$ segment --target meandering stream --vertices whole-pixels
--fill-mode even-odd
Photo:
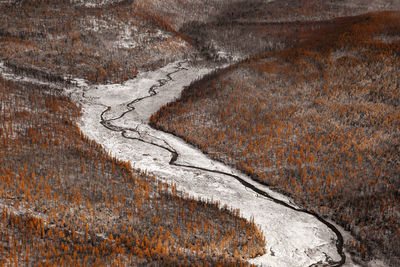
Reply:
[[[135,140],[152,145],[165,150],[171,153],[171,157],[169,164],[179,167],[193,169],[211,173],[224,175],[235,179],[240,182],[243,186],[268,199],[283,206],[298,212],[300,212],[311,215],[324,224],[336,234],[336,248],[341,257],[340,261],[333,261],[327,254],[327,262],[332,266],[340,266],[344,264],[346,257],[343,251],[343,237],[339,230],[335,226],[324,219],[316,213],[297,207],[282,200],[273,197],[269,194],[256,186],[248,182],[237,175],[218,170],[191,165],[180,164],[176,162],[180,156],[178,152],[170,145],[164,139],[160,139],[150,135],[150,134],[143,136],[141,132],[138,128],[121,127],[113,124],[113,121],[119,120],[129,112],[134,111],[134,105],[139,102],[147,98],[153,97],[157,95],[156,89],[164,86],[167,82],[172,80],[171,75],[182,70],[189,70],[183,67],[181,63],[177,63],[176,68],[173,72],[167,73],[166,78],[157,80],[158,84],[151,86],[148,92],[148,96],[136,98],[126,105],[127,110],[117,117],[106,119],[106,115],[110,110],[112,106],[108,106],[101,114],[101,124],[106,128],[113,131],[118,132],[126,139]],[[151,140],[152,137],[162,141],[165,144],[160,144]],[[140,137],[132,137],[128,134],[132,132],[136,134]]]
[[[205,199],[212,199],[235,209],[240,209],[240,214],[247,219],[253,219],[263,232],[267,242],[267,254],[250,260],[251,263],[267,266],[307,266],[325,264],[332,266],[348,265],[343,248],[343,236],[336,226],[318,215],[299,207],[288,198],[270,190],[267,186],[261,185],[238,171],[221,163],[212,160],[176,136],[153,129],[148,124],[149,117],[162,106],[178,97],[181,91],[194,80],[212,71],[211,69],[194,67],[185,62],[175,62],[155,71],[141,73],[134,79],[121,84],[87,86],[84,81],[78,81],[79,86],[70,88],[67,91],[71,98],[82,106],[83,112],[79,127],[87,136],[100,144],[113,156],[131,163],[134,167],[144,170],[169,183],[175,183],[178,189],[194,197]]]

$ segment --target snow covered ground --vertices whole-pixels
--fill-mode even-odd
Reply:
[[[76,80],[77,86],[65,89],[74,101],[82,105],[83,113],[80,123],[81,129],[87,136],[100,144],[115,157],[130,162],[133,167],[145,170],[168,183],[175,183],[178,189],[194,197],[218,201],[240,211],[242,216],[248,219],[253,219],[263,232],[267,243],[267,254],[253,259],[249,262],[265,266],[309,266],[313,264],[326,264],[328,259],[339,262],[340,258],[335,245],[336,236],[328,227],[313,216],[285,207],[258,194],[230,176],[170,165],[171,153],[164,149],[136,140],[126,139],[120,132],[107,129],[101,123],[101,115],[113,125],[122,128],[126,137],[140,137],[146,141],[170,148],[180,154],[176,164],[189,165],[234,174],[277,199],[296,207],[289,198],[269,190],[267,186],[260,185],[239,172],[218,162],[209,159],[198,150],[173,135],[152,129],[147,123],[150,116],[166,103],[174,100],[191,81],[211,71],[211,69],[190,67],[187,63],[171,63],[163,68],[150,72],[140,73],[136,79],[120,84],[88,86],[84,80]],[[11,73],[0,62],[0,71],[3,78],[35,83],[49,83],[30,78],[20,77]],[[165,85],[154,89],[159,93],[132,105],[136,108],[130,112],[127,106],[132,100],[149,95],[149,88],[160,83],[160,79]],[[348,255],[345,266],[355,266]],[[346,239],[351,238],[349,234],[340,229]],[[113,120],[126,112],[120,119]],[[168,79],[167,75],[176,72],[170,75],[172,81]]]
[[[168,183],[176,183],[178,189],[192,196],[204,199],[212,199],[236,209],[240,209],[242,216],[248,219],[254,218],[255,223],[259,225],[265,236],[267,244],[267,254],[249,261],[264,266],[307,266],[317,263],[327,263],[328,258],[335,261],[340,261],[340,256],[335,245],[336,236],[328,227],[312,216],[289,209],[266,198],[243,186],[240,182],[229,176],[170,165],[171,153],[164,149],[136,140],[131,140],[122,136],[120,132],[109,130],[101,124],[101,113],[108,108],[104,115],[104,119],[115,119],[128,110],[127,106],[133,99],[148,96],[150,87],[157,84],[159,79],[166,79],[167,74],[178,70],[164,86],[155,88],[158,94],[134,104],[134,109],[120,118],[109,122],[114,126],[135,130],[125,130],[125,135],[129,137],[141,137],[147,141],[170,147],[179,153],[179,157],[176,163],[201,167],[235,174],[277,198],[290,204],[289,199],[270,190],[265,186],[259,185],[244,175],[218,162],[212,161],[199,151],[175,136],[153,129],[147,125],[149,117],[163,105],[177,98],[185,86],[189,85],[191,81],[211,71],[210,69],[190,67],[186,62],[183,66],[187,69],[178,69],[179,63],[171,63],[165,67],[154,71],[139,74],[137,78],[121,84],[100,85],[86,87],[82,81],[80,88],[70,89],[70,93],[74,100],[81,104],[83,108],[83,114],[80,124],[81,129],[87,136],[100,144],[114,156],[122,160],[128,161],[136,168],[146,170]]]
[[[79,5],[83,5],[87,7],[100,7],[105,5],[112,4],[123,1],[121,0],[74,0],[73,3],[75,3]]]

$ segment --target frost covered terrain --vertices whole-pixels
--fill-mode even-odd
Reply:
[[[175,183],[178,189],[197,198],[212,199],[235,209],[239,209],[243,217],[254,220],[264,232],[267,243],[267,254],[251,260],[252,263],[268,266],[307,266],[317,263],[337,263],[341,261],[336,242],[337,237],[333,231],[312,215],[296,211],[296,206],[286,197],[273,192],[266,187],[258,184],[242,174],[220,163],[213,161],[175,136],[153,129],[147,124],[150,116],[162,106],[178,97],[185,86],[195,79],[211,71],[210,69],[190,67],[187,63],[172,63],[158,70],[139,74],[137,78],[121,84],[86,86],[82,81],[79,87],[69,90],[74,99],[83,106],[83,114],[80,123],[81,130],[89,137],[100,144],[116,158],[130,162],[134,167],[151,173],[169,183]],[[261,191],[293,207],[289,208],[257,193]],[[248,184],[258,189],[254,190],[243,184]],[[212,173],[212,169],[220,173]],[[229,176],[221,173],[233,174]],[[241,181],[233,177],[240,177]]]
[[[106,232],[123,240],[119,225],[128,225],[127,218],[141,218],[133,225],[139,227],[142,235],[128,234],[138,242],[150,239],[150,245],[144,244],[139,252],[129,239],[124,246],[145,264],[165,265],[164,260],[195,265],[198,259],[213,266],[221,259],[240,260],[251,258],[250,262],[265,266],[354,266],[353,261],[364,266],[399,266],[399,161],[399,95],[400,0],[374,0],[305,1],[297,0],[84,0],[0,0],[0,164],[0,193],[4,219],[0,223],[0,264],[53,264],[70,256],[65,253],[60,255],[43,254],[41,245],[51,241],[54,248],[68,244],[71,256],[80,251],[67,238],[63,244],[38,230],[32,239],[22,231],[33,221],[42,227],[46,221],[63,229],[69,227],[78,234],[93,232],[90,236],[102,235]],[[179,191],[179,202],[171,202],[159,213],[153,202],[135,212],[143,198],[137,198],[122,184],[115,190],[120,198],[114,197],[114,185],[130,164],[142,175],[137,181],[152,180],[145,194],[156,200],[158,180],[172,185],[170,192],[175,196],[175,184]],[[192,197],[214,201],[215,210],[204,206],[204,210],[188,217],[182,210],[192,211]],[[114,266],[114,256],[104,250],[103,257],[89,253],[89,265],[95,261]],[[104,217],[91,213],[93,206],[107,204],[114,202],[101,211]],[[120,177],[114,173],[115,158],[123,161]],[[70,191],[52,180],[61,178],[72,186]],[[177,231],[171,244],[163,245],[172,229]],[[89,187],[99,174],[101,179],[102,188]],[[93,201],[75,209],[81,201],[79,194]],[[182,220],[180,224],[166,218],[178,213]],[[223,63],[230,67],[205,77]],[[36,256],[29,257],[24,248],[32,248]],[[122,216],[105,217],[113,209]],[[234,215],[231,220],[220,216],[225,213]],[[87,153],[81,147],[93,150],[100,154]],[[225,238],[214,237],[213,233],[224,234]],[[101,243],[85,240],[95,247]],[[37,186],[41,179],[49,185]],[[192,228],[193,217],[199,224]],[[212,224],[201,218],[215,219]],[[82,118],[78,107],[71,100],[82,107]],[[248,221],[238,218],[237,211]],[[93,143],[82,137],[82,131]],[[194,229],[203,229],[201,236]],[[263,233],[256,230],[253,220]],[[156,227],[161,235],[154,235]]]

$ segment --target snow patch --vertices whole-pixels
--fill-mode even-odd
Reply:
[[[75,0],[72,2],[78,5],[82,5],[88,7],[100,7],[105,5],[117,3],[123,1],[121,0]]]

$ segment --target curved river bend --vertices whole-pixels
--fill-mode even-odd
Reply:
[[[344,264],[346,259],[343,249],[343,236],[336,226],[313,213],[296,206],[289,198],[272,191],[266,186],[258,184],[245,175],[221,163],[209,159],[198,150],[172,135],[151,128],[148,124],[149,117],[162,106],[178,97],[181,91],[194,80],[208,73],[212,69],[190,67],[187,62],[175,62],[155,71],[140,73],[137,78],[121,84],[86,86],[83,81],[79,87],[68,90],[73,99],[82,105],[83,111],[80,127],[83,133],[100,144],[115,157],[129,162],[136,168],[146,170],[168,183],[175,183],[178,189],[194,197],[214,200],[240,210],[242,216],[248,219],[254,218],[255,223],[260,226],[266,239],[267,251],[265,255],[250,260],[251,263],[267,266],[304,266],[319,265],[340,266]]]

